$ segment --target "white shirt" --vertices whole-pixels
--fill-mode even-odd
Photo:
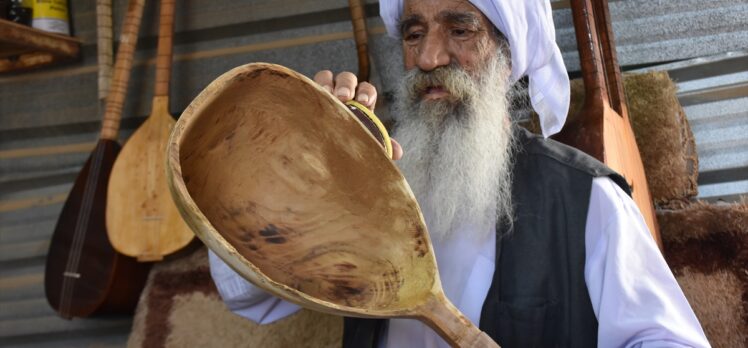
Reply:
[[[586,248],[585,279],[595,315],[598,320],[598,347],[706,347],[710,346],[697,319],[655,243],[638,209],[632,199],[607,177],[593,178],[586,228],[585,244]],[[492,240],[479,243],[454,240],[441,244],[433,243],[445,295],[472,321],[479,326],[480,312],[490,286],[495,267],[495,233],[490,233]],[[269,323],[295,313],[300,307],[269,295],[243,279],[211,252],[209,256],[212,275],[220,294],[230,310],[241,316],[262,324]],[[383,347],[449,347],[436,333],[416,320],[404,319],[391,319],[388,327],[386,340],[381,340]],[[469,225],[459,229],[471,229]]]

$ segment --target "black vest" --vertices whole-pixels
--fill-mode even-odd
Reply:
[[[597,343],[597,324],[584,279],[585,251],[585,230],[592,178],[607,175],[628,193],[629,189],[624,179],[600,162],[578,150],[532,134],[523,129],[518,131],[518,145],[513,172],[513,199],[515,218],[512,232],[505,226],[497,226],[496,269],[481,315],[480,328],[504,348],[525,347],[595,347]],[[387,320],[345,318],[343,347],[376,347]]]

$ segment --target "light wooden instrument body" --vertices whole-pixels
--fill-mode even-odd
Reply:
[[[281,66],[257,63],[234,68],[211,83],[188,107],[177,122],[169,144],[168,174],[173,196],[184,218],[204,243],[244,277],[272,294],[312,309],[335,314],[364,317],[412,317],[424,321],[455,346],[496,346],[493,342],[466,319],[443,295],[429,238],[419,207],[406,181],[375,139],[342,103],[305,77]]]
[[[155,96],[152,102],[151,114],[128,140],[119,155],[114,165],[108,188],[107,221],[107,229],[110,241],[116,250],[123,254],[137,258],[141,262],[161,260],[164,256],[176,252],[189,244],[195,236],[182,219],[170,195],[165,175],[166,151],[169,137],[175,121],[169,112],[169,85],[171,61],[174,0],[162,0],[160,22],[159,42],[157,58]]]
[[[156,261],[183,248],[193,239],[194,235],[180,215],[169,192],[165,173],[166,151],[170,132],[176,122],[168,112],[167,108],[168,98],[154,98],[152,113],[144,123],[130,138],[115,161],[108,189],[107,222],[109,239],[116,250],[126,255],[135,257],[140,261]]]

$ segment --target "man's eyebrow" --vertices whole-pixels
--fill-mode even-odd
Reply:
[[[424,23],[424,19],[421,15],[413,14],[401,20],[399,24],[400,33],[403,34],[412,26]]]
[[[481,22],[479,18],[475,14],[468,12],[443,11],[439,13],[438,18],[443,21],[452,24],[458,24],[467,25],[478,28],[481,26]]]

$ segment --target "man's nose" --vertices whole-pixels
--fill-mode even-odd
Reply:
[[[445,40],[439,35],[432,34],[425,37],[419,54],[417,64],[420,69],[424,71],[430,71],[442,66],[450,65],[450,57]]]

